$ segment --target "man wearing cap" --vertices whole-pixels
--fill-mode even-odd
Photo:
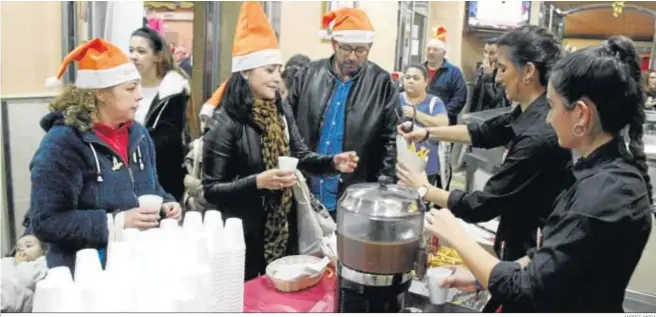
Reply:
[[[338,197],[348,185],[363,182],[376,182],[380,176],[394,177],[396,158],[396,126],[400,123],[401,109],[397,90],[389,73],[376,64],[367,59],[375,36],[373,27],[367,15],[362,9],[344,8],[327,12],[323,18],[321,35],[330,40],[334,53],[331,57],[312,62],[298,72],[292,86],[289,90],[289,102],[294,111],[300,133],[310,148],[321,154],[333,155],[345,151],[356,151],[361,161],[353,174],[330,177],[314,177],[310,179],[310,186],[314,194],[334,216]]]
[[[428,92],[433,95],[437,96],[445,103],[448,113],[450,126],[457,124],[457,117],[465,106],[467,98],[467,87],[461,70],[456,66],[448,62],[446,58],[447,50],[446,40],[447,30],[441,26],[436,29],[436,36],[427,43],[427,60],[425,64],[429,74],[429,79]]]

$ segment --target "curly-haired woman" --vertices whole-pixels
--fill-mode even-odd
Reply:
[[[137,196],[153,193],[164,198],[162,210],[166,217],[179,218],[181,209],[172,196],[166,193],[159,184],[156,169],[154,144],[147,131],[142,125],[132,122],[141,97],[140,76],[136,67],[120,49],[103,39],[96,38],[77,48],[66,57],[58,75],[62,76],[70,62],[78,61],[77,79],[75,85],[66,88],[50,105],[51,112],[40,121],[46,133],[30,165],[32,189],[29,216],[32,231],[37,238],[49,245],[46,257],[48,267],[66,266],[74,270],[76,251],[88,248],[98,249],[101,255],[108,242],[107,213],[113,213],[119,229],[126,227],[145,229],[157,227],[161,210],[140,209]]]

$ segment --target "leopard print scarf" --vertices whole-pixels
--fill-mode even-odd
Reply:
[[[267,198],[265,205],[265,211],[266,215],[264,237],[264,254],[266,262],[269,263],[285,255],[289,236],[289,225],[287,217],[291,210],[292,206],[293,192],[291,188],[273,191]],[[277,168],[279,156],[290,156],[291,153],[289,143],[285,135],[286,126],[282,118],[279,114],[276,104],[272,101],[255,100],[252,111],[252,116],[254,121],[260,128],[263,132],[261,139],[261,154],[266,170]]]

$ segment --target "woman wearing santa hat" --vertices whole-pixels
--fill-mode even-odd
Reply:
[[[305,172],[322,174],[335,173],[350,173],[356,168],[358,157],[354,152],[341,153],[334,156],[323,156],[310,152],[299,135],[290,106],[282,103],[278,90],[281,80],[280,70],[283,63],[276,36],[259,2],[249,1],[242,4],[233,47],[232,74],[225,85],[219,109],[213,115],[217,125],[205,135],[203,149],[203,188],[205,197],[209,204],[216,206],[226,218],[233,217],[242,218],[246,242],[246,280],[264,273],[267,263],[297,251],[295,202],[291,188],[297,180],[294,172],[278,169],[278,157],[291,156],[299,159],[298,168]]]
[[[95,38],[72,51],[64,60],[57,77],[61,78],[70,63],[74,61],[78,62],[77,78],[75,84],[65,88],[49,106],[51,112],[40,121],[46,133],[30,165],[32,188],[31,192],[30,215],[31,227],[36,237],[48,244],[46,259],[49,267],[66,266],[74,270],[76,251],[87,248],[98,249],[101,256],[108,243],[108,214],[114,214],[116,229],[131,228],[145,229],[157,227],[161,211],[167,217],[179,218],[181,209],[172,196],[166,193],[158,183],[156,169],[154,144],[147,131],[142,125],[132,122],[141,97],[140,76],[136,67],[120,49],[103,39]],[[161,210],[140,208],[137,197],[147,194],[159,195],[165,199]],[[50,86],[58,80],[54,78],[48,80]]]

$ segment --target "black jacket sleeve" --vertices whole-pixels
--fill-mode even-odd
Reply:
[[[544,245],[536,251],[528,266],[523,269],[516,262],[501,262],[494,267],[490,276],[488,288],[492,296],[501,302],[509,302],[519,306],[531,307],[535,310],[545,312],[558,310],[559,303],[567,300],[567,296],[573,291],[572,286],[586,282],[581,278],[587,275],[582,273],[589,267],[590,261],[600,260],[596,255],[605,253],[606,239],[613,236],[613,224],[587,214],[572,210],[564,214],[563,218],[554,227],[550,228],[550,236],[545,235]]]
[[[385,97],[385,108],[384,113],[385,119],[381,134],[384,149],[383,152],[383,164],[382,169],[377,176],[387,176],[396,179],[396,163],[397,151],[396,146],[397,128],[400,123],[400,119],[402,116],[402,110],[398,90],[393,83],[390,75],[388,80],[384,82],[385,88],[383,89]]]
[[[514,136],[513,132],[508,126],[513,118],[513,112],[508,112],[495,117],[481,123],[474,122],[467,125],[468,133],[469,131],[472,146],[480,148],[490,149],[507,145]]]
[[[446,203],[455,216],[469,223],[475,223],[489,221],[500,215],[506,208],[504,207],[514,205],[521,194],[535,178],[539,176],[542,164],[540,153],[543,143],[538,139],[526,136],[519,139],[514,151],[508,153],[505,161],[498,172],[489,179],[482,191],[476,191],[469,193],[459,190],[452,190]]]
[[[216,127],[208,132],[204,137],[203,154],[203,173],[202,182],[205,199],[212,204],[216,204],[223,199],[245,191],[258,191],[256,179],[257,175],[252,175],[245,177],[236,179],[236,163],[236,153],[234,152],[239,125],[231,119],[225,111],[217,111],[214,116],[216,123]]]
[[[183,145],[182,134],[184,130],[185,132],[187,103],[189,96],[185,94],[178,94],[167,101],[167,104],[161,114],[158,114],[159,119],[149,131],[151,137],[155,145],[156,153],[165,153],[166,149],[175,148],[179,148]]]
[[[284,101],[282,105],[284,112],[285,118],[287,122],[290,140],[289,140],[291,152],[293,156],[299,159],[299,163],[298,168],[304,172],[316,175],[335,173],[337,173],[333,164],[333,156],[321,155],[310,151],[300,134],[290,106]]]
[[[301,67],[297,72],[291,85],[288,89],[288,93],[287,102],[291,109],[294,117],[298,116],[297,115],[298,100],[300,95],[302,92],[302,88],[305,83],[305,78],[308,70],[307,67]]]
[[[469,113],[473,113],[477,112],[481,110],[480,108],[481,98],[484,98],[484,79],[482,69],[478,68],[476,72],[476,77],[474,82],[474,86],[472,90],[471,103],[470,101]]]

